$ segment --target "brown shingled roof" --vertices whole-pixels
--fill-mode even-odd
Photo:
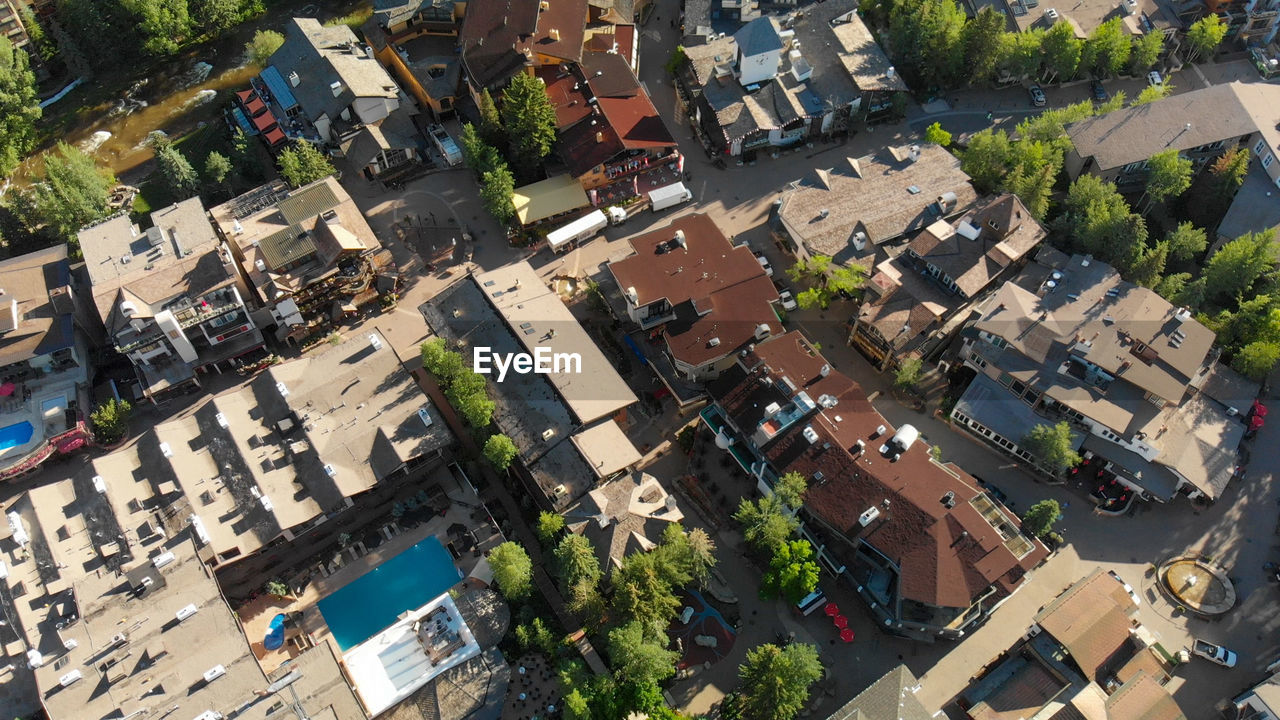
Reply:
[[[732,246],[712,220],[705,213],[679,217],[666,227],[632,238],[631,243],[637,254],[608,265],[623,293],[634,288],[639,305],[644,305],[665,298],[677,311],[677,319],[668,323],[664,329],[670,353],[680,361],[696,366],[731,353],[752,340],[758,324],[778,323],[770,303],[777,300],[777,292],[748,248]],[[656,249],[674,239],[678,230],[684,232],[685,246],[658,253]],[[711,344],[711,338],[719,338],[719,343]]]
[[[821,407],[809,417],[783,430],[763,451],[779,474],[794,471],[812,479],[805,504],[811,513],[850,538],[861,537],[901,567],[900,590],[902,597],[941,607],[966,607],[991,585],[1008,594],[1048,552],[1040,544],[1032,544],[1030,553],[1016,558],[1008,543],[969,501],[980,495],[976,481],[956,466],[934,464],[924,443],[916,443],[894,463],[875,450],[896,431],[872,406],[860,386],[844,374],[831,370],[826,360],[796,331],[758,344],[742,363],[755,369],[739,376],[737,383],[712,389],[721,405],[745,433],[756,427],[767,399],[761,396],[777,386],[761,383],[761,378],[786,379],[814,399],[827,395],[836,400],[834,407]],[[870,506],[882,508],[881,519],[864,530],[857,520]],[[948,492],[954,493],[955,504],[949,509],[942,501]],[[818,435],[814,443],[803,436],[806,426]],[[863,440],[867,450],[857,453],[857,441]],[[881,436],[874,432],[881,424],[887,429]],[[1010,527],[1016,527],[1016,519],[1005,517]]]
[[[1096,681],[1104,667],[1121,655],[1129,645],[1131,627],[1135,624],[1132,617],[1137,611],[1137,606],[1116,578],[1100,569],[1096,569],[1091,574],[1071,587],[1051,603],[1035,617],[1035,622],[1068,650],[1086,677]]]

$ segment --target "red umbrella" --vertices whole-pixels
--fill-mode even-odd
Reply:
[[[1256,415],[1251,419],[1249,429],[1252,430],[1259,430],[1265,423],[1264,417],[1260,415]],[[0,386],[0,390],[2,390],[4,386]]]
[[[824,608],[825,614],[830,617],[834,617],[839,614],[839,610],[838,606],[834,603],[828,602]]]
[[[841,631],[840,636],[841,640],[846,643],[852,643],[855,637],[855,634],[853,630],[848,628],[846,628]]]
[[[848,624],[848,620],[845,616],[841,615],[837,615],[834,619],[834,625],[838,628],[846,628]]]
[[[16,388],[16,385],[12,382],[7,381],[0,385],[0,396],[8,396],[12,394]]]
[[[1254,400],[1252,406],[1252,412],[1256,415],[1263,417],[1267,416],[1268,409],[1259,400]]]

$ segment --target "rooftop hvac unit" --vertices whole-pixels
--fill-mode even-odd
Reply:
[[[286,386],[283,382],[277,382],[276,385],[277,392],[283,397],[286,397],[290,394]]]
[[[172,563],[177,559],[172,551],[167,551],[154,557],[153,562],[154,566],[158,569]]]
[[[876,428],[875,435],[872,437],[877,437],[885,433],[887,429],[885,425],[880,425]]]
[[[292,87],[298,87],[300,83],[300,74],[296,71],[291,71],[289,74],[288,79]]]
[[[206,683],[211,682],[225,675],[226,673],[226,667],[220,664],[213,667],[208,670],[202,675]]]
[[[756,326],[754,337],[758,340],[763,340],[769,336],[771,332],[771,328],[769,324],[765,323],[762,323]]]
[[[721,341],[718,337],[712,337],[708,342],[708,347],[715,347],[719,346]]]
[[[69,651],[73,650],[78,647],[78,641],[73,638],[64,638],[63,641],[63,648]]]
[[[865,450],[866,444],[864,440],[858,439],[853,448],[851,448],[854,454],[861,455]]]
[[[131,318],[138,313],[136,304],[129,300],[122,300],[118,306],[121,313],[125,318]]]
[[[268,496],[264,494],[259,499],[259,501],[264,510],[268,512],[273,512],[273,505],[270,500]]]
[[[880,516],[881,512],[878,507],[872,506],[862,513],[859,517],[859,525],[864,528],[868,526]]]
[[[258,272],[263,273],[267,272],[267,267],[265,261],[262,259],[257,259],[255,262],[255,267]]]
[[[811,444],[815,444],[819,439],[818,433],[810,426],[806,426],[802,433],[805,439]]]
[[[770,416],[777,413],[781,408],[780,404],[776,402],[771,402],[766,406],[765,411],[765,416]]]
[[[82,679],[83,675],[79,669],[75,669],[63,675],[59,679],[59,683],[61,687],[67,687]]]
[[[222,428],[228,428],[229,424],[227,418],[224,413],[218,412],[215,416],[218,425]]]
[[[163,456],[167,458],[173,458],[173,452],[170,445],[166,442],[162,442],[159,444],[159,448]]]
[[[92,479],[93,486],[96,492],[101,493],[106,493],[106,486],[105,479],[99,475],[95,475]]]
[[[31,648],[26,652],[27,662],[27,667],[30,669],[36,669],[42,666],[44,662],[42,654],[36,648]]]
[[[553,494],[557,496],[563,496],[567,494],[567,488],[562,484],[557,484],[553,490]]]
[[[184,621],[197,613],[199,608],[194,604],[188,604],[188,605],[180,609],[176,613],[176,619],[180,622]]]
[[[332,478],[336,476],[337,472],[336,468],[331,464],[327,464],[323,467],[325,474]]]
[[[334,97],[339,97],[342,93],[344,88],[341,81],[333,81],[329,86],[332,93]]]
[[[375,351],[382,349],[383,345],[381,340],[376,333],[372,333],[368,336],[370,344]]]
[[[123,644],[128,641],[128,635],[124,633],[120,633],[113,636],[110,640],[108,646],[112,647]]]
[[[865,233],[861,231],[853,233],[850,239],[850,243],[857,251],[861,251],[865,249],[867,242],[867,237]]]
[[[223,714],[213,710],[206,710],[191,720],[224,720]]]

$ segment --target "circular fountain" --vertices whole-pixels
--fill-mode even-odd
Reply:
[[[1174,602],[1194,613],[1204,616],[1215,616],[1224,614],[1233,608],[1238,598],[1234,586],[1223,570],[1215,566],[1205,558],[1194,556],[1184,556],[1171,559],[1159,567],[1157,573],[1161,589]]]

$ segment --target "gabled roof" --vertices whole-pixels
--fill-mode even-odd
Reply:
[[[74,341],[74,324],[75,304],[72,297],[66,244],[55,246],[0,261],[0,308],[3,312],[4,332],[0,336],[0,366],[24,361],[71,346]]]
[[[473,83],[488,88],[503,86],[513,74],[530,63],[534,53],[559,59],[577,61],[581,59],[587,13],[587,0],[547,0],[547,9],[541,9],[540,0],[469,0],[459,37],[464,64]]]
[[[776,19],[768,16],[754,18],[734,34],[734,38],[743,55],[749,57],[769,52],[780,51],[784,46]]]
[[[1134,618],[1138,608],[1117,577],[1096,568],[1090,575],[1071,586],[1035,616],[1035,622],[1068,650],[1080,669],[1089,680],[1098,680],[1102,669],[1113,661],[1127,659],[1119,656],[1130,645],[1130,629],[1136,625]]]
[[[611,568],[620,566],[624,557],[636,551],[647,552],[657,546],[666,527],[672,523],[680,523],[684,517],[676,501],[653,476],[637,471],[595,488],[563,513],[570,531],[584,536],[591,542],[601,566],[607,573]]]
[[[1182,151],[1222,140],[1233,141],[1256,132],[1262,132],[1268,139],[1268,146],[1274,149],[1280,136],[1276,128],[1280,115],[1280,87],[1265,83],[1230,82],[1175,95],[1140,106],[1118,110],[1069,125],[1066,131],[1078,154],[1084,158],[1092,157],[1100,172],[1147,160],[1153,154],[1172,148]]]
[[[1123,685],[1107,699],[1106,705],[1108,717],[1118,720],[1188,720],[1168,690],[1153,677],[1145,673],[1140,673],[1135,677]]]
[[[905,665],[899,665],[881,677],[851,700],[828,716],[827,720],[931,720],[932,716],[915,696],[920,682]]]

